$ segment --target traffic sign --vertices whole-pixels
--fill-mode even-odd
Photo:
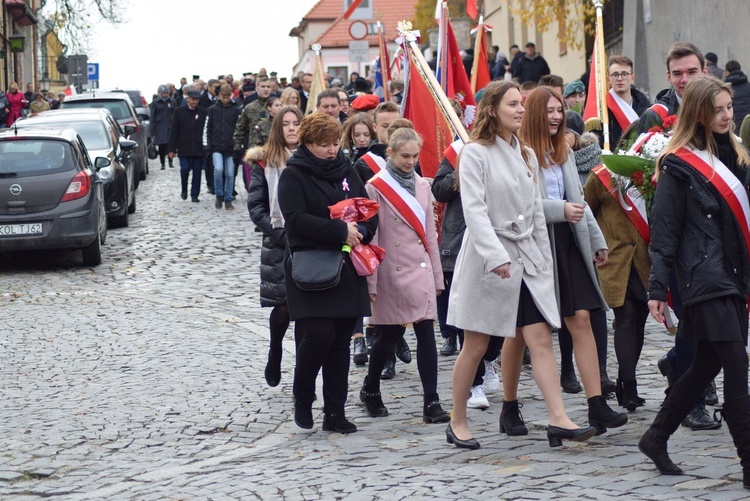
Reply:
[[[370,61],[369,52],[370,47],[368,40],[355,40],[349,42],[349,62],[357,62],[364,63]]]
[[[99,63],[88,63],[87,66],[87,70],[88,80],[91,81],[98,81],[99,79]]]
[[[357,40],[362,40],[367,38],[369,29],[366,23],[358,20],[351,23],[349,29],[349,33],[352,39]]]

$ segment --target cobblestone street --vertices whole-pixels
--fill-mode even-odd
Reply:
[[[716,431],[693,432],[682,426],[670,442],[671,457],[687,472],[685,476],[661,476],[635,446],[658,409],[666,382],[655,365],[674,339],[651,320],[639,369],[640,393],[648,402],[631,415],[629,424],[583,443],[550,449],[545,435],[546,409],[529,370],[525,369],[520,390],[524,417],[531,431],[527,437],[508,437],[497,432],[502,393],[491,394],[488,411],[470,410],[471,427],[483,448],[471,452],[446,445],[445,426],[422,424],[421,388],[415,362],[398,365],[395,380],[382,382],[383,398],[391,416],[371,419],[359,405],[358,393],[367,369],[351,365],[347,415],[360,430],[349,436],[321,431],[322,398],[314,404],[315,428],[304,431],[293,424],[291,378],[295,359],[291,327],[286,338],[281,385],[269,389],[263,377],[268,341],[268,310],[258,306],[260,237],[249,220],[242,187],[234,212],[216,209],[203,184],[200,204],[179,199],[179,169],[162,170],[152,160],[150,177],[138,189],[138,209],[127,228],[109,230],[100,267],[83,268],[79,252],[40,252],[0,255],[0,499],[59,497],[63,499],[509,499],[747,499],[750,494],[742,489],[740,464],[726,426]],[[439,391],[446,408],[451,409],[451,373],[455,357],[439,357]],[[565,396],[567,410],[576,424],[586,424],[586,400],[583,393]],[[610,377],[617,376],[610,334]],[[414,334],[406,336],[415,349]]]

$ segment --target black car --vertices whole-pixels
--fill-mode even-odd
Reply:
[[[130,98],[126,93],[118,92],[111,92],[93,91],[68,97],[60,104],[60,109],[104,108],[108,110],[117,121],[128,139],[136,141],[138,145],[135,151],[136,167],[138,174],[136,181],[136,189],[140,180],[145,180],[148,173],[147,140],[146,131],[142,124],[142,120],[150,120],[147,115],[139,116],[134,107]]]
[[[136,148],[136,142],[123,138],[120,127],[108,111],[103,109],[73,110],[52,110],[31,117],[19,119],[15,124],[20,130],[30,127],[55,128],[72,127],[81,137],[91,157],[103,157],[109,159],[110,165],[99,170],[98,174],[103,184],[107,216],[110,227],[127,227],[129,223],[129,215],[136,211],[136,199],[134,161],[131,152]]]
[[[109,165],[109,159],[96,157],[93,166],[82,139],[73,129],[11,129],[0,132],[0,252],[39,249],[82,249],[83,262],[87,267],[101,264],[101,246],[106,238],[107,227],[103,187],[97,171]]]

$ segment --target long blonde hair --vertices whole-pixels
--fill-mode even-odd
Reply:
[[[711,76],[702,76],[693,79],[687,84],[679,112],[679,118],[675,126],[673,135],[667,146],[657,160],[657,166],[660,167],[665,156],[678,150],[683,147],[689,147],[701,150],[706,150],[712,154],[718,156],[718,147],[712,133],[711,126],[716,116],[715,105],[715,98],[720,92],[725,91],[734,96],[731,85]],[[734,122],[730,120],[730,143],[738,156],[738,163],[746,167],[750,166],[750,157],[745,148],[741,147],[734,134]],[[658,179],[660,169],[656,168],[655,177]],[[702,126],[702,131],[698,128]]]

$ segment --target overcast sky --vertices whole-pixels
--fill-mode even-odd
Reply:
[[[298,59],[297,38],[289,37],[289,32],[315,4],[318,0],[211,0],[204,2],[173,2],[162,0],[125,0],[128,6],[125,24],[115,26],[99,23],[92,41],[89,62],[100,63],[100,88],[139,88],[149,100],[159,84],[168,82],[177,83],[184,75],[189,81],[193,74],[198,74],[205,80],[221,74],[231,73],[236,77],[247,71],[256,71],[261,67],[278,72],[280,76],[289,76]]]

